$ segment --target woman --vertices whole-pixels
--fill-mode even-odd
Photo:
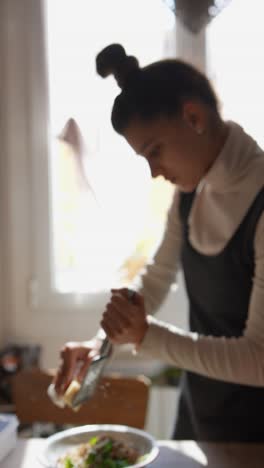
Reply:
[[[207,79],[191,66],[177,60],[166,60],[140,68],[135,57],[127,57],[122,46],[113,43],[97,56],[97,72],[104,77],[113,74],[122,90],[115,100],[112,112],[113,128],[124,137],[137,154],[146,158],[153,177],[161,175],[176,185],[175,195],[168,216],[167,225],[162,242],[153,260],[141,277],[141,288],[136,295],[133,305],[128,301],[125,290],[114,290],[100,323],[113,344],[134,343],[136,352],[148,355],[185,370],[181,384],[181,398],[174,438],[221,441],[264,441],[264,397],[264,154],[253,139],[236,123],[222,121],[216,97]],[[186,332],[152,317],[164,299],[174,279],[179,263],[183,268],[189,304],[190,332]],[[77,360],[82,359],[84,372],[91,359],[88,351],[95,352],[97,340],[83,344],[68,344],[62,353],[63,364],[56,381],[57,391],[63,391],[69,383]]]

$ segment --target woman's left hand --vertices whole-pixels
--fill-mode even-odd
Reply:
[[[128,290],[124,288],[125,289],[116,289],[112,290],[112,296],[107,306],[102,318],[101,325],[112,343],[115,344],[126,344],[131,343],[139,346],[143,340],[148,328],[147,316],[146,313],[143,296],[135,292],[131,301],[128,296]]]

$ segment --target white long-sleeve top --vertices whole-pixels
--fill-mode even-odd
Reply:
[[[205,336],[183,330],[148,315],[149,328],[141,345],[136,352],[140,355],[149,355],[172,365],[213,378],[230,382],[256,386],[264,386],[264,211],[258,222],[254,242],[254,250],[255,270],[246,326],[241,337],[235,338]],[[190,229],[189,240],[194,248],[207,255],[219,253],[231,238],[242,221],[257,194],[264,186],[264,154],[253,139],[246,134],[236,123],[229,122],[229,135],[221,152],[197,191],[188,221]],[[162,242],[151,264],[149,264],[141,278],[140,290],[144,297],[147,311],[151,315],[159,308],[175,279],[179,263],[181,244],[181,223],[178,211],[179,195],[176,191],[168,216],[167,224]]]

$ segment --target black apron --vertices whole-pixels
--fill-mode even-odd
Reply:
[[[264,210],[264,188],[257,196],[251,207],[234,235],[220,254],[208,256],[198,253],[191,245],[188,239],[188,220],[189,214],[195,194],[181,194],[179,212],[183,228],[182,255],[182,264],[189,303],[189,314],[190,330],[205,335],[232,337],[242,336],[247,317],[250,297],[253,284],[254,268],[254,240],[257,223]],[[181,393],[178,416],[173,439],[195,439],[193,440],[264,442],[264,388],[228,383],[209,378],[190,372],[184,372],[181,383]]]

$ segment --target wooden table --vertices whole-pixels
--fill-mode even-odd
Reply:
[[[264,444],[232,444],[196,443],[192,441],[181,442],[169,441],[160,441],[160,454],[157,460],[148,468],[200,468],[204,467],[211,468],[264,468]],[[41,450],[44,443],[44,439],[19,439],[15,449],[4,461],[0,463],[0,468],[42,468],[36,459],[37,455]]]

